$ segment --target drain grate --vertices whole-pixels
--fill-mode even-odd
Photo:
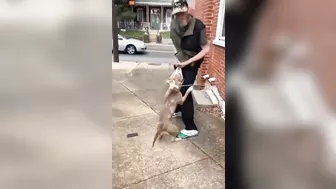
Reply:
[[[130,138],[138,136],[138,133],[129,133],[131,134],[127,134],[127,138]]]
[[[158,66],[162,65],[159,63],[148,63],[148,65]]]

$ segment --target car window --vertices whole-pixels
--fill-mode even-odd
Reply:
[[[123,39],[119,37],[118,40],[123,40]]]

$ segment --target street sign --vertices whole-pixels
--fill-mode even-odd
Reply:
[[[135,0],[129,0],[129,4],[130,6],[134,6],[135,4]]]

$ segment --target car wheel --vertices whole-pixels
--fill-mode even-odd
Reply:
[[[136,47],[133,45],[128,45],[126,48],[126,52],[131,55],[136,53]]]

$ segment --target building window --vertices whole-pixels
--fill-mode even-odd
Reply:
[[[139,22],[143,22],[144,18],[143,20],[144,16],[143,8],[137,8],[137,21]]]
[[[171,21],[172,17],[172,9],[167,9],[166,12],[166,25],[170,26]]]
[[[220,46],[225,47],[225,24],[224,20],[225,10],[225,0],[220,0],[220,4],[218,16],[217,27],[216,36],[213,42],[215,45],[219,45]]]

